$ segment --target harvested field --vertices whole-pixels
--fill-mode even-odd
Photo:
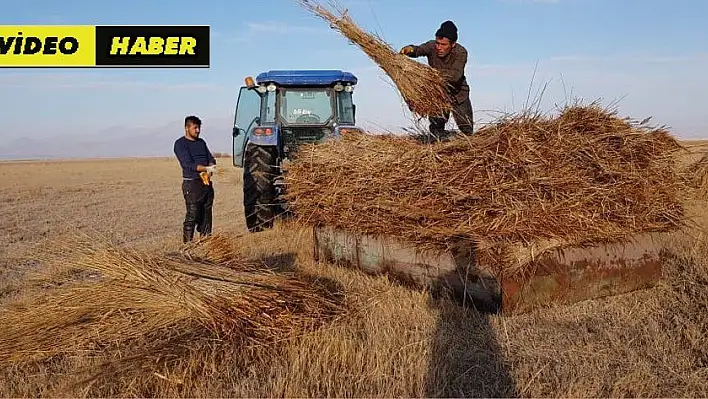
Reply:
[[[693,186],[697,189],[700,195],[704,196],[708,195],[708,152],[706,152],[701,158],[691,165],[693,172],[691,176],[691,182]]]
[[[343,292],[349,312],[317,329],[270,346],[250,346],[244,351],[230,341],[186,340],[180,341],[185,352],[178,362],[148,363],[144,374],[113,373],[90,384],[71,385],[57,382],[63,373],[95,367],[104,360],[79,351],[50,359],[25,369],[0,361],[0,395],[5,396],[168,396],[191,397],[257,396],[344,397],[443,396],[708,397],[708,241],[702,231],[686,227],[672,234],[668,244],[675,254],[666,266],[664,283],[650,290],[563,307],[554,307],[515,317],[489,316],[455,306],[400,286],[388,280],[312,261],[312,240],[309,230],[294,226],[282,225],[262,234],[235,237],[229,251],[195,252],[200,256],[213,256],[216,262],[239,259],[239,264],[263,265],[279,274],[317,275],[333,281]],[[75,264],[76,254],[86,254],[81,244],[68,253],[51,252],[63,262],[36,259],[45,239],[61,239],[67,231],[109,236],[117,245],[115,254],[133,253],[163,259],[177,256],[183,215],[178,166],[173,159],[147,159],[63,162],[0,163],[0,176],[17,176],[17,167],[22,167],[23,184],[0,187],[2,237],[6,244],[0,252],[1,337],[12,327],[6,317],[9,303],[31,304],[54,284],[70,280],[62,265]],[[215,232],[237,235],[245,229],[241,209],[240,170],[228,167],[216,181]],[[704,227],[708,226],[705,201],[685,204],[685,215]],[[131,353],[150,343],[139,340],[120,343],[110,341]],[[2,341],[0,353],[8,353],[9,341]],[[47,321],[61,323],[63,315],[56,315]],[[27,318],[23,325],[39,322],[39,318]],[[50,274],[39,279],[28,279],[41,272]],[[73,277],[75,288],[87,282]],[[180,264],[191,265],[180,253]],[[158,334],[165,341],[171,336]]]
[[[520,272],[529,262],[524,249],[534,248],[536,255],[560,247],[620,241],[639,233],[677,230],[685,224],[683,205],[687,198],[686,181],[676,167],[676,156],[686,152],[667,130],[636,125],[597,104],[568,106],[553,116],[525,113],[506,117],[481,129],[471,137],[458,137],[449,141],[427,145],[408,137],[356,134],[326,145],[301,147],[299,161],[289,164],[287,172],[288,195],[302,223],[347,229],[356,233],[391,236],[417,244],[422,248],[446,249],[461,241],[474,242],[484,263],[495,267],[494,274]]]

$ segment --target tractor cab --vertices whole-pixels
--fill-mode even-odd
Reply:
[[[357,79],[352,73],[337,70],[278,70],[260,73],[255,79],[247,77],[238,97],[232,134],[233,140],[233,166],[243,167],[243,196],[246,225],[249,231],[255,232],[272,227],[275,218],[287,213],[288,205],[282,198],[285,191],[283,180],[283,161],[293,157],[302,143],[317,143],[330,139],[336,139],[351,131],[362,131],[355,126],[355,107],[352,96]]]
[[[233,166],[243,167],[245,150],[248,145],[272,146],[280,159],[286,159],[297,150],[298,146],[303,143],[321,142],[329,138],[335,138],[348,129],[355,129],[355,107],[352,96],[357,79],[352,73],[337,70],[274,70],[258,74],[255,80],[250,76],[245,79],[245,86],[241,87],[236,106],[233,130]]]

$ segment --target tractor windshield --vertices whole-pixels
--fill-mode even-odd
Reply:
[[[280,106],[280,115],[287,124],[306,124],[313,125],[326,124],[333,114],[332,100],[331,97],[332,91],[329,89],[289,89],[282,89],[282,94]]]

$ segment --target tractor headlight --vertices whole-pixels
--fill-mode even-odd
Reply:
[[[344,86],[340,85],[342,84],[337,83],[336,85],[335,83],[334,90],[337,92],[342,92],[340,91],[344,90]]]
[[[274,92],[276,90],[276,86],[272,83],[267,86],[267,90],[270,92]]]
[[[261,85],[257,87],[257,91],[260,93],[265,93],[266,91],[266,87],[262,85]]]
[[[353,92],[353,86],[349,85],[348,85],[344,88],[346,92]]]

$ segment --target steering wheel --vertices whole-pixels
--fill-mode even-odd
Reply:
[[[316,123],[320,122],[320,118],[318,115],[314,114],[304,114],[297,117],[296,122],[299,123]]]

